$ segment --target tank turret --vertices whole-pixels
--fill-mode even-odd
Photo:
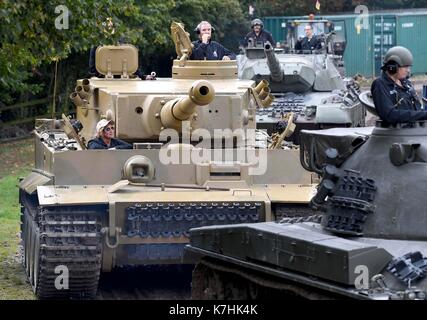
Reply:
[[[295,143],[299,143],[298,136],[301,129],[318,129],[328,127],[336,127],[363,126],[365,122],[365,109],[358,99],[359,89],[352,79],[345,79],[341,71],[342,61],[342,56],[338,56],[335,47],[337,35],[331,30],[330,22],[325,20],[315,20],[311,21],[296,21],[292,24],[286,24],[293,30],[288,30],[289,40],[287,46],[274,48],[267,42],[263,46],[252,43],[237,57],[239,78],[255,80],[258,84],[263,79],[270,83],[271,94],[275,96],[275,100],[270,107],[257,110],[257,122],[258,128],[267,130],[270,134],[274,133],[286,113],[293,112],[298,116],[295,122],[297,126],[294,135],[289,138]],[[322,46],[320,50],[306,51],[295,50],[296,40],[300,36],[295,29],[302,30],[306,24],[311,24],[316,32]]]
[[[357,133],[352,138],[353,145],[349,144],[351,140],[345,137],[344,133],[330,136],[330,142],[318,148],[325,140],[328,135],[328,131],[318,133],[314,131],[304,133],[305,150],[317,148],[317,152],[307,152],[308,157],[303,162],[306,168],[320,172],[327,165],[327,172],[333,172],[333,176],[324,173],[322,185],[331,184],[330,190],[318,199],[317,203],[322,203],[321,198],[325,201],[321,206],[326,212],[322,223],[324,228],[338,235],[362,236],[377,238],[416,240],[427,241],[427,233],[420,222],[424,220],[424,214],[427,210],[422,207],[420,201],[424,196],[424,190],[420,187],[426,178],[427,158],[427,125],[423,122],[408,124],[399,124],[395,126],[383,126],[382,122],[378,120],[376,128],[371,128],[372,134],[357,141]],[[333,158],[324,156],[328,154],[336,154]],[[341,207],[343,202],[347,203]],[[311,143],[307,142],[312,139]],[[317,157],[316,161],[312,160]]]

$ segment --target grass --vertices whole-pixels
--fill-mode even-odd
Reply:
[[[18,141],[0,144],[0,178],[10,175],[14,175],[23,174],[30,171],[34,164],[34,141],[33,137],[28,139],[20,140]]]
[[[34,149],[32,139],[28,139],[0,145],[0,162],[2,165],[0,168],[0,300],[35,299],[28,282],[21,263],[21,255],[19,246],[20,240],[20,207],[18,201],[18,179],[25,176],[30,172],[33,165]]]

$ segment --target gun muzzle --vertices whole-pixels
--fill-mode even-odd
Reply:
[[[280,82],[282,81],[284,76],[282,68],[279,61],[275,55],[273,46],[268,42],[266,42],[264,46],[264,51],[266,55],[267,61],[267,65],[270,71],[270,77],[271,81],[276,82]]]
[[[267,81],[263,79],[263,81],[262,79],[254,89],[255,92],[259,95],[262,90],[263,89],[269,85],[268,81]]]
[[[267,107],[271,105],[274,100],[274,97],[270,92],[267,97],[261,101],[263,106],[263,107]]]
[[[90,85],[88,79],[85,79],[82,81],[82,85],[79,85],[75,87],[75,92],[77,92],[80,97],[81,98],[87,100],[90,96],[91,95],[93,90]]]
[[[84,102],[83,101],[79,94],[76,92],[74,92],[69,95],[71,96],[69,96],[72,101],[76,107],[82,106]]]
[[[262,100],[265,100],[263,99],[267,98],[271,91],[269,87],[264,87],[259,94],[259,98]]]
[[[197,106],[204,106],[209,104],[215,98],[215,90],[211,83],[205,80],[199,80],[194,82],[190,89],[187,97],[174,99],[167,102],[161,110],[160,114],[161,122],[165,128],[173,128],[180,131],[181,127],[181,122],[188,120],[195,111]]]

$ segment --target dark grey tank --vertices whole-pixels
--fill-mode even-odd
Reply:
[[[233,295],[223,295],[222,298],[260,298],[270,294],[282,298],[290,295],[313,299],[328,298],[343,298],[384,300],[426,299],[427,287],[427,210],[424,205],[427,189],[427,124],[422,122],[386,127],[379,121],[374,128],[339,128],[316,131],[303,130],[301,134],[301,164],[308,170],[322,174],[322,180],[312,201],[312,206],[318,209],[319,216],[285,218],[279,223],[266,223],[217,228],[213,227],[192,230],[189,250],[201,254],[203,258],[195,269],[194,297],[204,297],[202,275],[220,277],[222,284],[215,282],[216,287],[231,286],[236,289]],[[236,279],[225,276],[232,271]]]

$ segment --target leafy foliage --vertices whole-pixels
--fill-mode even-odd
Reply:
[[[170,36],[170,23],[174,20],[183,22],[193,41],[197,37],[192,31],[201,20],[209,20],[217,30],[214,38],[230,49],[236,51],[240,40],[249,30],[249,22],[252,18],[259,17],[283,15],[305,15],[316,11],[315,6],[316,0],[231,0],[227,1],[219,0],[202,1],[195,0],[63,0],[59,2],[55,0],[1,0],[0,5],[0,20],[3,24],[0,33],[0,106],[31,99],[35,96],[46,96],[53,91],[53,78],[56,61],[59,67],[58,80],[59,92],[66,96],[74,87],[76,78],[87,76],[88,49],[95,45],[116,43],[120,38],[139,47],[142,69],[149,72],[155,70],[162,76],[169,76],[170,66],[175,54]],[[382,8],[402,8],[425,7],[427,0],[392,0],[388,1],[370,0],[320,0],[322,14],[340,11],[352,12],[357,4],[365,4],[372,10]],[[69,29],[57,29],[54,22],[66,23],[64,8],[69,10]],[[255,8],[254,16],[249,16],[248,10],[250,4]],[[67,98],[60,101],[65,106]]]
[[[0,18],[3,23],[3,27],[0,32],[0,104],[10,104],[18,100],[30,98],[33,94],[52,92],[52,80],[55,62],[60,61],[60,77],[71,75],[85,76],[87,71],[88,51],[91,46],[103,44],[114,44],[120,39],[138,46],[143,54],[142,64],[153,69],[159,57],[175,57],[169,29],[172,20],[184,21],[190,30],[201,20],[207,19],[212,21],[219,31],[217,35],[219,39],[226,39],[225,45],[230,45],[235,42],[244,24],[242,12],[238,0],[227,1],[215,0],[208,2],[189,0],[165,0],[161,2],[156,0],[65,0],[61,2],[62,6],[57,8],[58,2],[53,0],[36,1],[24,0],[5,0],[0,3]],[[69,11],[69,29],[57,29],[55,23],[65,23],[65,6]],[[63,84],[59,90],[63,92],[74,84]],[[30,96],[21,94],[31,92]],[[231,30],[230,35],[225,30]],[[110,19],[112,26],[108,24]]]
[[[101,44],[114,44],[121,36],[131,42],[141,43],[166,44],[166,35],[161,30],[160,26],[165,25],[168,17],[164,13],[173,8],[173,0],[168,0],[161,3],[154,0],[145,0],[138,3],[132,0],[121,0],[117,1],[107,0],[65,0],[60,3],[68,9],[68,29],[58,29],[55,24],[65,25],[67,12],[63,10],[54,11],[59,2],[52,0],[37,1],[25,0],[13,1],[5,0],[0,3],[0,18],[3,24],[0,34],[1,53],[0,58],[0,100],[10,103],[15,95],[29,90],[33,93],[39,92],[41,88],[39,84],[32,84],[27,81],[38,72],[38,68],[44,65],[48,65],[57,60],[64,60],[72,54],[86,52],[91,46]],[[109,27],[107,18],[111,18],[114,27]]]

